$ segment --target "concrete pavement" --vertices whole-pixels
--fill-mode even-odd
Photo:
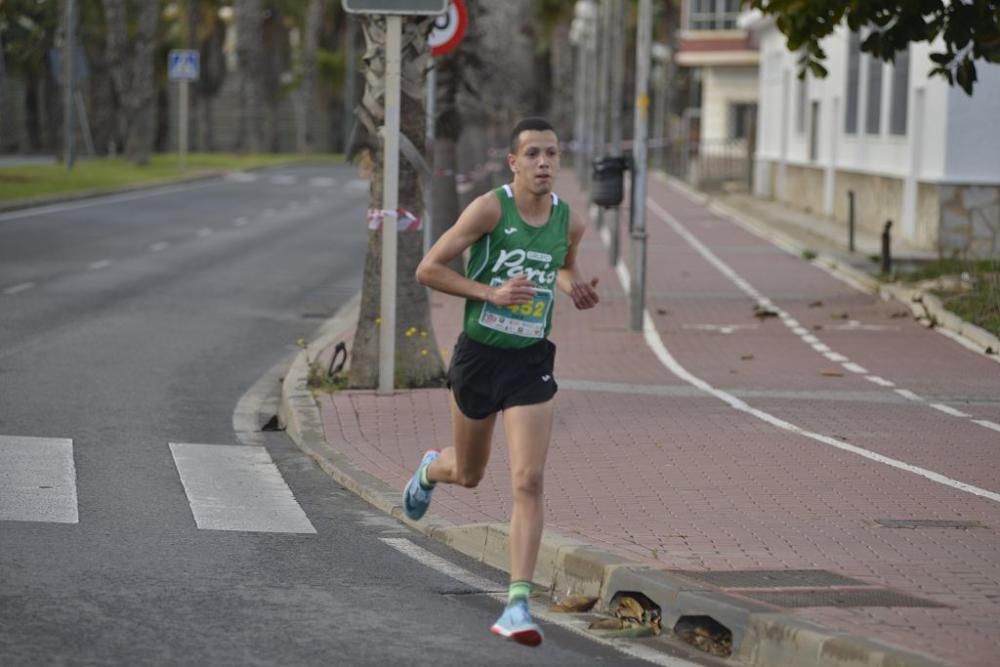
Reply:
[[[600,235],[590,228],[579,257],[586,271],[600,276],[601,306],[581,313],[560,298],[555,319],[557,414],[546,477],[547,525],[535,581],[557,593],[595,594],[605,603],[618,591],[641,591],[662,608],[664,627],[708,615],[732,634],[733,657],[751,665],[994,665],[1000,641],[1000,363],[919,324],[909,306],[880,297],[877,286],[835,251],[767,222],[767,209],[752,211],[725,197],[707,200],[658,177],[649,180],[647,308],[644,332],[630,331],[626,266],[611,267]],[[305,386],[309,358],[323,357],[337,341],[351,342],[357,308],[342,311],[285,375],[282,410],[290,435],[338,481],[388,513],[402,519],[398,494],[425,449],[449,445],[451,434],[445,389],[411,390],[380,397],[367,390],[311,396]],[[506,570],[510,484],[502,427],[498,427],[492,461],[478,489],[438,488],[429,515],[414,527],[484,562]],[[435,333],[447,356],[460,328],[461,301],[435,294],[432,313]],[[579,211],[587,200],[567,172],[555,190]],[[806,245],[820,255],[809,263],[800,254]]]

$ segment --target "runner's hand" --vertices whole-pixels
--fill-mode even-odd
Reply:
[[[581,310],[591,308],[597,305],[599,301],[599,297],[596,289],[599,279],[595,277],[588,281],[574,281],[571,286],[570,295],[576,308]]]
[[[491,288],[488,297],[489,302],[497,306],[503,306],[516,305],[531,303],[535,294],[535,285],[530,279],[522,275],[518,275],[505,282],[499,286]]]

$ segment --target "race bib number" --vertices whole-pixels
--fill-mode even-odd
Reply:
[[[546,288],[537,288],[532,302],[507,306],[496,306],[486,301],[480,315],[479,322],[482,326],[505,333],[517,335],[529,338],[543,338],[545,333],[545,326],[553,299],[553,291]],[[491,287],[502,284],[502,280],[495,278],[491,283]]]

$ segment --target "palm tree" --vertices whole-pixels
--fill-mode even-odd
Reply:
[[[414,274],[423,253],[423,234],[418,232],[400,232],[398,236],[395,387],[439,386],[443,379],[443,364],[430,321],[428,291],[416,282]],[[379,327],[382,235],[380,230],[370,231],[364,273],[360,313],[353,344],[349,376],[351,387],[372,388],[378,385]],[[400,132],[416,146],[422,146],[425,126],[425,112],[423,104],[425,74],[429,51],[426,41],[431,19],[411,17],[403,20]],[[367,15],[361,20],[367,48],[364,55],[365,93],[357,115],[371,137],[379,137],[378,128],[384,124],[386,22],[384,17]],[[401,159],[399,170],[399,206],[417,216],[423,215],[423,203],[418,171]],[[382,145],[380,141],[376,147],[375,168],[370,185],[369,208],[376,211],[382,209]]]

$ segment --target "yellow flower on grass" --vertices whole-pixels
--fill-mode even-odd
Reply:
[[[382,321],[382,318],[378,317],[376,318],[375,319],[375,323],[376,325],[380,325]]]
[[[427,356],[428,354],[428,350],[424,349],[421,350],[421,355],[423,356]]]

